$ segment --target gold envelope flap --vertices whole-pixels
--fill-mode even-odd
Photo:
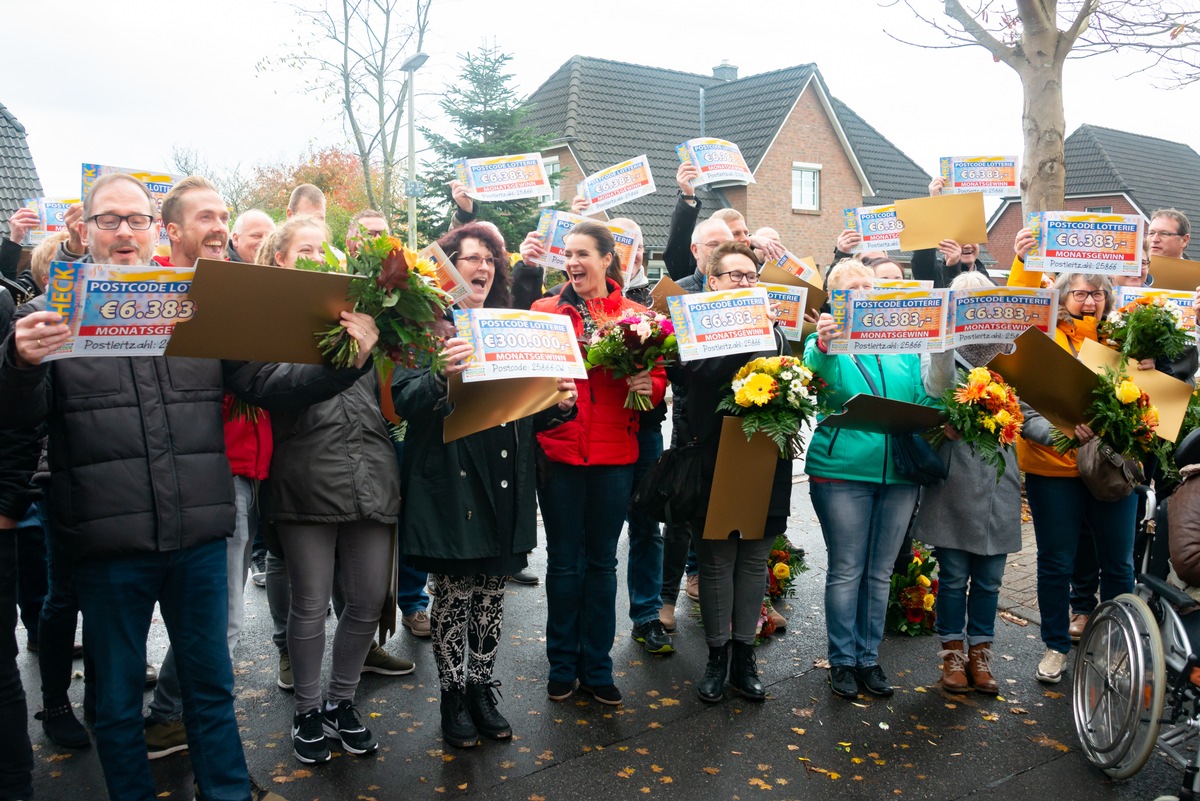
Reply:
[[[1096,385],[1096,374],[1058,345],[1055,340],[1031,326],[1014,341],[1015,349],[1014,353],[997,355],[986,365],[998,373],[1011,385],[1022,401],[1026,402],[1062,432],[1072,435],[1076,426],[1087,421],[1087,413],[1092,401],[1092,393]]]
[[[1159,437],[1175,443],[1192,393],[1192,386],[1158,370],[1139,370],[1134,359],[1125,359],[1125,372],[1131,380],[1146,392],[1159,413],[1159,425],[1156,432]],[[1080,361],[1098,375],[1102,374],[1105,366],[1117,371],[1121,360],[1120,353],[1093,341],[1086,340],[1080,352]]]
[[[858,394],[848,400],[842,411],[825,417],[817,426],[828,428],[841,428],[889,434],[901,434],[925,431],[942,423],[942,412],[937,408],[866,394]]]
[[[898,200],[895,204],[897,216],[904,225],[899,234],[901,250],[913,250],[937,247],[941,240],[951,239],[961,244],[982,244],[987,242],[986,219],[982,193],[969,193]]]
[[[1149,272],[1153,279],[1152,288],[1188,291],[1195,291],[1200,284],[1200,262],[1195,262],[1184,259],[1153,255],[1150,257]]]
[[[318,347],[316,335],[339,320],[341,311],[350,311],[354,306],[346,297],[351,282],[358,279],[346,274],[284,269],[261,265],[202,259],[197,262],[195,274],[188,297],[195,302],[195,314],[191,319],[176,324],[165,353],[170,356],[310,364],[322,364],[325,360]]]
[[[704,539],[725,540],[733,532],[739,532],[742,539],[761,539],[764,535],[774,476],[779,457],[779,447],[768,437],[760,432],[747,440],[739,417],[725,416],[723,420],[712,487],[703,535]]]
[[[671,316],[666,298],[670,297],[689,294],[672,279],[664,274],[651,290],[652,308],[661,315]]]
[[[461,373],[448,378],[448,397],[453,411],[443,420],[443,441],[447,443],[501,424],[518,420],[548,408],[567,398],[569,394],[557,390],[558,379],[553,377],[520,377],[463,383]]]

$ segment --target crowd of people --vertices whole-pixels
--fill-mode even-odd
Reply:
[[[59,261],[190,267],[203,257],[292,269],[301,258],[322,259],[330,238],[319,188],[297,186],[282,224],[256,209],[232,220],[216,187],[198,175],[176,183],[159,208],[141,181],[114,173],[98,179],[59,233],[34,249],[28,272],[16,273],[24,233],[38,224],[35,211],[15,211],[0,257],[9,290],[0,290],[0,562],[4,611],[15,629],[0,655],[0,735],[7,757],[0,769],[0,799],[30,798],[32,761],[15,631],[19,608],[29,649],[39,652],[42,730],[59,747],[96,747],[113,801],[155,798],[149,760],[188,750],[200,799],[212,801],[271,797],[249,777],[235,718],[232,662],[241,634],[247,579],[266,587],[278,657],[277,685],[295,696],[290,731],[293,755],[305,765],[329,762],[333,747],[361,756],[379,747],[354,702],[361,673],[410,674],[416,666],[384,649],[375,635],[399,626],[432,642],[444,743],[462,749],[514,735],[497,693],[506,582],[539,583],[528,567],[540,511],[545,530],[547,698],[560,703],[580,692],[607,706],[622,704],[610,654],[616,633],[618,540],[628,528],[629,633],[649,654],[670,655],[681,581],[699,602],[708,659],[695,673],[699,700],[719,704],[728,689],[754,702],[768,697],[753,656],[772,543],[787,532],[794,486],[791,459],[776,464],[763,538],[702,539],[721,428],[717,405],[734,372],[754,356],[790,355],[792,345],[777,327],[769,350],[651,367],[622,379],[599,367],[582,380],[560,379],[563,401],[533,415],[444,443],[449,384],[474,352],[448,316],[436,324],[443,346],[437,365],[377,372],[368,356],[379,334],[370,316],[345,311],[339,323],[358,344],[358,360],[345,368],[155,357],[45,359],[71,337],[51,302],[50,263]],[[937,549],[940,586],[936,629],[945,691],[998,693],[990,656],[1006,555],[1019,549],[1022,471],[1038,544],[1038,594],[1045,651],[1035,678],[1056,683],[1091,608],[1131,587],[1135,500],[1097,502],[1080,481],[1073,457],[1050,448],[1050,423],[1027,407],[1022,437],[1001,478],[948,429],[939,455],[952,468],[945,482],[921,488],[896,471],[884,433],[821,427],[809,439],[804,470],[829,557],[824,597],[830,691],[843,698],[894,693],[879,656],[892,573],[916,539]],[[642,245],[624,271],[609,226],[587,220],[565,237],[565,281],[550,289],[538,261],[547,244],[533,231],[519,244],[517,258],[456,181],[451,228],[438,241],[470,289],[460,308],[526,308],[566,316],[581,341],[618,313],[650,303]],[[778,234],[724,208],[704,218],[685,163],[663,260],[668,274],[689,294],[755,286],[763,263],[785,253]],[[960,369],[985,365],[1003,346],[973,345],[938,355],[849,356],[828,352],[839,326],[827,308],[812,315],[802,360],[828,387],[830,409],[861,393],[935,406]],[[701,499],[688,518],[664,527],[629,506],[633,490],[662,454],[669,405],[671,447],[694,446],[700,452]],[[1056,341],[1074,355],[1113,303],[1112,283],[1102,275],[1058,275],[1060,307]],[[912,258],[912,277],[955,289],[992,285],[976,244],[947,241]],[[885,252],[858,253],[861,236],[843,230],[824,280],[827,289],[867,289],[906,274]],[[1147,240],[1151,254],[1181,256],[1190,238],[1187,217],[1169,209],[1152,215]],[[347,254],[389,230],[385,216],[368,208],[354,215],[344,244]],[[172,643],[160,670],[147,661],[146,639],[156,603]],[[1047,277],[1023,268],[1033,235],[1021,231],[1009,284],[1039,287]],[[85,659],[83,726],[68,696],[73,659]],[[1195,346],[1167,371],[1193,382]],[[626,408],[630,392],[646,396],[649,411]],[[325,643],[329,608],[337,616],[332,645]],[[156,682],[153,698],[143,711],[143,687]],[[157,253],[160,224],[171,245]],[[788,622],[767,604],[776,627]],[[82,647],[74,641],[82,612]]]

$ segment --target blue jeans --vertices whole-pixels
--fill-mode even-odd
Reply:
[[[32,798],[32,784],[33,755],[27,729],[27,707],[17,660],[19,650],[15,633],[17,618],[17,534],[15,529],[2,529],[0,533],[0,755],[0,799]]]
[[[157,600],[175,653],[192,768],[201,796],[208,801],[249,801],[249,777],[234,711],[233,678],[227,638],[226,542],[221,540],[175,551],[139,553],[104,559],[81,560],[76,563],[76,585],[96,669],[97,718],[93,731],[111,801],[153,801],[156,792],[146,752],[142,706],[147,636]]]
[[[257,514],[257,482],[249,478],[234,475],[236,518],[234,536],[225,540],[226,552],[227,642],[231,660],[240,637],[244,620],[245,602],[245,585],[248,574],[250,551],[250,517]],[[159,677],[148,710],[148,717],[158,722],[177,721],[183,716],[183,706],[177,666],[173,648],[169,648],[159,672]]]
[[[617,546],[632,486],[633,465],[607,466],[577,466],[551,462],[545,486],[537,490],[547,538],[547,653],[550,664],[549,680],[568,682],[578,679],[594,686],[613,685],[611,650],[615,633],[615,622]]]
[[[416,570],[407,565],[404,556],[404,540],[403,521],[402,516],[398,521],[398,540],[399,546],[396,595],[397,605],[402,615],[408,615],[427,610],[430,600],[426,590],[428,576],[426,572]],[[403,470],[404,442],[393,440],[393,445],[398,463]]]
[[[657,521],[631,509],[627,517],[629,540],[627,575],[631,621],[637,626],[657,619],[662,605],[661,595],[663,572],[664,544],[662,529]],[[634,466],[632,486],[636,487],[641,479],[657,461],[663,450],[662,427],[644,424],[638,433],[639,457]]]
[[[939,569],[939,589],[937,601],[936,631],[943,643],[964,640],[964,628],[967,645],[993,642],[994,626],[1007,555],[981,555],[959,549],[938,547],[936,553]]]
[[[39,669],[41,680],[43,706],[48,709],[69,703],[68,695],[73,669],[73,649],[80,608],[76,588],[74,562],[66,547],[53,533],[48,512],[42,508],[42,520],[47,547],[48,591],[41,609],[39,624]],[[84,705],[85,715],[95,715],[94,685],[95,670],[91,649],[84,648],[84,676],[85,686]]]
[[[1038,551],[1038,606],[1042,618],[1041,635],[1046,646],[1062,653],[1069,653],[1070,580],[1075,567],[1080,527],[1086,525],[1092,532],[1100,574],[1100,599],[1104,601],[1132,591],[1134,582],[1133,551],[1137,497],[1132,495],[1115,502],[1102,502],[1095,499],[1078,477],[1049,477],[1026,474],[1026,493],[1032,515]]]
[[[828,659],[832,666],[871,666],[877,664],[879,643],[882,639],[893,566],[917,499],[917,486],[905,484],[884,484],[856,481],[809,481],[812,502],[819,519],[827,548],[829,565],[825,591],[825,609],[828,643]]]
[[[39,617],[47,592],[47,557],[46,544],[39,511],[41,504],[35,502],[30,505],[24,518],[20,521],[16,530],[18,567],[17,586],[17,601],[20,608],[20,618],[27,631],[29,641],[36,644],[39,640]]]

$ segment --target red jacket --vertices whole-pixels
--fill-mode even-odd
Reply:
[[[224,436],[227,455],[234,475],[261,481],[267,479],[273,452],[273,439],[271,423],[267,412],[257,407],[249,407],[258,416],[253,421],[240,417],[234,419],[232,409],[235,397],[227,393],[223,398],[224,424]]]
[[[575,380],[578,392],[576,405],[577,415],[573,420],[538,434],[538,441],[551,461],[574,465],[622,465],[636,463],[638,456],[637,432],[639,428],[640,412],[624,408],[629,386],[623,377],[616,380],[606,368],[596,368],[590,371],[586,380]],[[563,314],[571,318],[578,338],[584,336],[583,319],[573,304],[580,299],[568,285],[560,295],[543,298],[533,303],[532,310]],[[610,295],[586,302],[595,320],[611,318],[621,311],[630,309],[642,311],[646,308],[624,298],[618,285],[609,280]],[[651,401],[656,405],[662,402],[667,384],[666,372],[659,366],[651,371],[652,386]]]

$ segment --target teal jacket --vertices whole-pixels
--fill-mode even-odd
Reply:
[[[880,483],[910,483],[896,474],[886,435],[880,433],[834,428],[816,428],[807,449],[805,473],[814,477]],[[858,358],[872,378],[880,393],[892,399],[938,407],[940,402],[926,394],[922,378],[920,356],[915,354],[882,355],[860,354]],[[874,395],[863,375],[849,355],[831,355],[823,353],[817,346],[817,338],[813,333],[805,342],[804,363],[830,386],[826,404],[831,410],[840,411],[848,400],[858,394]]]

